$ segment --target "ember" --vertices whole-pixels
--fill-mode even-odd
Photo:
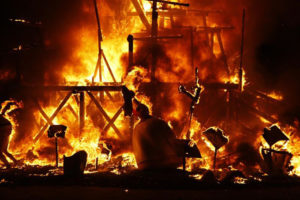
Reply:
[[[172,0],[168,1],[156,0],[82,0],[59,2],[45,1],[45,6],[34,0],[37,8],[16,9],[6,16],[5,27],[8,31],[3,36],[8,38],[1,51],[0,84],[1,100],[0,170],[12,167],[16,170],[28,170],[28,174],[41,176],[60,175],[89,175],[108,173],[124,176],[144,169],[162,172],[167,169],[176,174],[188,174],[188,179],[199,182],[243,184],[266,181],[266,177],[300,177],[300,126],[299,84],[298,71],[291,67],[283,72],[287,65],[299,66],[298,62],[283,56],[281,61],[264,40],[265,35],[257,31],[253,23],[258,23],[259,28],[267,26],[257,17],[250,1],[235,2],[231,0],[223,1]],[[9,6],[13,9],[17,5],[27,4],[16,1]],[[0,184],[8,183],[7,178],[0,177]],[[12,130],[3,128],[8,123]],[[282,22],[282,26],[291,26]],[[283,66],[278,67],[277,62]]]

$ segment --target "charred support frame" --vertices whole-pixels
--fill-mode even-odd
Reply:
[[[80,118],[79,123],[80,135],[82,134],[84,126],[85,116],[85,107],[84,92],[80,92],[79,95],[80,93],[80,103],[79,116],[79,120]]]
[[[102,34],[101,27],[100,19],[98,11],[97,0],[94,0],[94,7],[96,16],[98,32],[98,57],[94,73],[92,79],[92,84],[94,84],[94,81],[97,75],[97,71],[99,71],[99,82],[102,83],[103,83],[102,70],[102,56],[104,61],[104,62],[112,78],[115,83],[117,82],[111,68],[107,59],[102,48],[102,44],[101,44],[103,40]],[[108,91],[105,91],[105,92],[110,99],[112,99],[112,97]],[[103,92],[100,92],[100,99],[102,102],[103,98]]]
[[[151,26],[147,19],[147,18],[143,10],[143,9],[140,4],[137,0],[131,0],[131,1],[135,8],[142,22],[146,28],[149,33],[151,29]]]
[[[139,41],[150,41],[154,39],[157,43],[157,40],[164,39],[180,39],[184,37],[182,35],[168,36],[158,36],[154,38],[152,37],[146,37],[136,38],[132,35],[128,35],[127,39],[128,43],[128,66],[126,74],[128,73],[134,64],[133,51],[134,44],[134,40]],[[152,65],[151,74],[151,80],[154,80],[155,78],[155,70]],[[153,62],[152,64],[154,64]]]
[[[241,39],[241,45],[240,58],[239,75],[239,84],[240,92],[242,92],[243,88],[243,60],[244,44],[244,38],[245,22],[245,9],[243,9],[242,24],[242,28],[241,32],[242,36]]]
[[[37,142],[48,127],[48,126],[53,124],[51,123],[60,111],[66,104],[69,99],[73,93],[79,93],[80,96],[78,102],[80,108],[79,111],[79,120],[80,118],[79,127],[80,132],[81,134],[84,127],[85,106],[84,99],[84,93],[87,92],[87,93],[100,111],[108,123],[103,129],[102,133],[105,133],[111,126],[121,139],[123,137],[119,130],[114,124],[115,121],[121,113],[123,107],[119,108],[119,109],[112,119],[109,117],[101,105],[95,97],[90,91],[98,92],[102,91],[104,92],[115,91],[122,91],[122,85],[113,85],[111,86],[51,86],[29,87],[25,89],[33,89],[41,91],[54,91],[58,92],[65,91],[69,93],[64,97],[55,111],[49,118],[36,99],[34,99],[41,114],[46,121],[46,124],[43,125],[38,133],[34,138],[34,142]]]
[[[66,103],[72,94],[74,92],[71,92],[73,91],[69,92],[61,102],[55,111],[51,116],[48,121],[52,123],[53,120],[56,116]],[[42,135],[48,127],[49,125],[50,124],[46,123],[35,137],[34,140],[34,142],[37,142]]]
[[[214,37],[216,34],[218,42],[220,50],[221,50],[222,57],[221,57],[224,63],[226,72],[227,72],[227,75],[229,75],[229,69],[228,65],[227,58],[224,47],[221,35],[221,31],[224,30],[231,30],[235,28],[233,26],[223,27],[207,27],[206,25],[204,26],[197,27],[197,31],[201,32],[201,31],[205,33],[210,35],[209,45],[211,52],[211,56],[212,60],[215,56],[214,53]]]
[[[181,6],[189,6],[189,4],[183,3],[174,2],[159,0],[149,0],[147,1],[152,1],[152,21],[151,36],[150,40],[151,39],[154,46],[157,42],[158,36],[158,18],[157,3],[161,3],[174,5]],[[157,56],[155,51],[153,49],[152,54],[152,65],[150,73],[151,75],[151,81],[155,81],[155,70],[157,62]]]
[[[129,45],[128,48],[129,48],[128,55],[128,67],[126,73],[127,75],[128,73],[131,69],[133,66],[133,61],[134,63],[133,58],[133,42],[134,38],[133,35],[128,35],[127,40]]]

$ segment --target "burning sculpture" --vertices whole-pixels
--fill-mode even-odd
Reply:
[[[143,104],[138,104],[135,110],[136,110],[137,116],[141,119],[140,123],[136,125],[133,134],[133,140],[132,144],[133,146],[133,150],[139,169],[144,169],[167,168],[174,168],[178,167],[181,163],[182,159],[177,153],[176,140],[176,136],[167,124],[167,123],[161,120],[149,115],[149,111],[147,107]]]
[[[277,125],[273,125],[269,128],[265,128],[263,136],[264,138],[267,142],[270,148],[266,149],[267,148],[262,148],[261,151],[263,158],[265,162],[266,171],[268,174],[275,175],[287,174],[288,172],[292,170],[292,166],[290,166],[290,162],[293,155],[290,153],[286,151],[280,150],[282,151],[274,150],[272,149],[272,145],[273,145],[280,141],[286,141],[290,140],[288,138]]]
[[[0,106],[0,134],[1,132],[0,139],[0,160],[4,163],[7,168],[10,168],[11,166],[7,160],[5,156],[5,155],[11,159],[16,165],[17,161],[14,156],[10,153],[8,152],[9,138],[11,134],[12,130],[12,125],[9,120],[4,117],[5,113],[6,115],[7,110],[9,110],[11,105],[13,105],[13,102],[8,102],[10,103],[4,104],[4,106],[2,109],[2,103]]]
[[[238,160],[237,168],[241,170],[246,168],[244,156],[236,157],[241,142],[248,142],[250,149],[258,150],[262,142],[259,136],[264,127],[278,122],[289,135],[300,130],[298,125],[289,126],[281,122],[276,108],[284,107],[280,93],[273,95],[267,92],[261,92],[250,84],[246,85],[245,73],[243,69],[244,35],[242,33],[241,52],[237,52],[236,47],[240,45],[238,28],[240,20],[223,19],[221,10],[211,8],[194,6],[196,1],[177,1],[171,2],[154,0],[150,1],[127,0],[117,5],[110,1],[93,0],[85,2],[76,7],[82,28],[73,27],[59,34],[59,40],[49,32],[42,40],[43,46],[49,54],[59,41],[67,38],[71,45],[61,45],[66,52],[58,52],[67,57],[57,60],[49,58],[42,74],[36,77],[44,80],[34,80],[29,72],[22,70],[22,62],[17,65],[15,74],[19,88],[14,96],[21,99],[25,105],[24,111],[32,113],[11,122],[14,130],[9,141],[9,149],[17,159],[24,158],[25,165],[54,165],[53,140],[48,138],[45,132],[50,125],[65,124],[68,128],[68,137],[58,139],[59,154],[71,155],[83,149],[87,152],[88,171],[103,166],[108,170],[112,168],[116,169],[114,161],[121,159],[119,166],[137,166],[131,145],[135,120],[132,114],[131,101],[133,97],[149,108],[149,112],[168,123],[166,134],[172,132],[167,138],[192,139],[201,152],[195,156],[203,159],[186,159],[187,170],[191,171],[201,168],[207,169],[216,168],[216,171],[227,168]],[[229,134],[230,141],[215,147],[203,137],[203,131],[215,125]],[[47,27],[47,21],[43,22],[29,20],[21,21],[16,18],[10,18],[10,22],[17,26]],[[288,148],[293,154],[297,153],[298,136],[294,133],[290,138],[290,144]],[[287,173],[299,174],[299,166],[298,155],[289,159],[295,168]],[[17,55],[26,54],[26,44],[12,50]],[[183,86],[195,86],[194,94],[188,93]],[[195,66],[199,66],[195,84],[192,76]],[[242,13],[242,32],[244,33],[245,12]],[[216,148],[220,158],[212,162]],[[9,79],[9,69],[0,79]],[[179,90],[188,96],[182,95],[178,92],[178,82],[182,83]],[[173,164],[179,164],[182,160],[176,158]],[[138,165],[143,160],[136,155]],[[58,71],[46,66],[57,66]],[[25,121],[30,121],[34,124],[30,127]],[[256,163],[254,167],[258,172],[260,167]],[[189,119],[185,120],[187,113],[189,113]],[[19,112],[14,117],[22,116]],[[231,37],[232,33],[238,37]],[[133,91],[126,90],[124,86]],[[188,126],[188,131],[183,131]]]

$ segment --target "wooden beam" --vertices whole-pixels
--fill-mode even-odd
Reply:
[[[232,90],[239,89],[239,85],[234,83],[230,83],[212,82],[208,83],[203,81],[204,80],[200,80],[201,85],[202,85],[206,88],[204,89],[222,90],[226,89],[227,90]],[[177,85],[178,87],[178,82],[158,82],[154,83],[144,82],[142,83],[141,84],[141,88],[148,89],[148,86],[151,90],[154,86],[157,87],[162,87],[170,85]],[[194,82],[188,82],[184,83],[184,82],[181,84],[187,85],[191,85],[191,86],[195,84]]]
[[[79,106],[79,100],[77,96],[78,95],[73,95],[73,97],[75,100],[78,106]],[[77,116],[77,115],[76,114],[76,116]]]
[[[233,30],[234,28],[233,26],[215,27],[202,26],[198,26],[194,28],[196,28],[196,31],[212,32],[216,33],[222,30]]]
[[[69,109],[76,119],[77,121],[78,119],[78,118],[77,114],[73,108],[69,103],[67,106],[68,110]]]
[[[41,86],[25,86],[24,89],[33,90],[39,90],[46,91],[44,90],[51,91],[70,91],[76,93],[82,91],[121,91],[123,86],[122,87],[121,83],[112,83],[112,85],[91,86],[61,86],[57,85]]]
[[[145,14],[142,7],[141,7],[140,3],[136,0],[131,0],[131,1],[135,8],[142,22],[147,30],[147,32],[149,32],[150,34],[151,27],[150,23],[149,23]]]
[[[243,88],[243,60],[244,44],[244,37],[245,21],[245,9],[243,9],[242,24],[242,28],[241,33],[242,37],[241,38],[241,43],[240,60],[239,72],[239,82],[240,92],[242,92]]]
[[[203,15],[202,17],[203,23],[203,25],[206,29],[208,27],[207,24],[207,15]],[[209,46],[209,34],[207,31],[205,35],[207,43]]]
[[[218,33],[217,31],[217,36],[220,49],[222,54],[222,58],[224,62],[225,66],[225,70],[226,70],[228,77],[230,73],[229,71],[229,68],[227,60],[227,55],[226,57],[225,51],[222,40],[220,30]]]
[[[146,0],[148,1],[152,1],[154,4],[154,2],[161,3],[169,4],[173,5],[182,6],[188,7],[189,5],[190,4],[186,3],[173,2],[161,0]]]
[[[211,36],[210,39],[210,47],[211,53],[210,51],[211,55],[211,61],[214,57],[214,50],[213,52],[214,48],[214,32],[211,32],[210,35]]]
[[[52,125],[52,121],[50,119],[44,111],[38,102],[38,100],[34,99],[34,101],[36,104],[39,110],[39,111],[44,118],[48,124]]]
[[[154,39],[156,40],[167,39],[179,39],[183,38],[183,35],[173,35],[169,36],[161,36],[151,37],[147,37],[133,38],[134,40],[139,41],[150,41]]]
[[[108,62],[104,53],[105,52],[102,52],[102,56],[103,56],[105,62],[111,76],[114,82],[117,82],[112,71],[110,66]]]
[[[254,108],[246,103],[243,99],[241,99],[241,103],[251,112],[262,117],[266,119],[270,122],[272,123],[276,123],[278,120],[268,115],[263,112],[260,111],[255,108]]]
[[[95,104],[96,106],[102,114],[107,121],[110,122],[111,120],[110,118],[100,104],[94,96],[90,91],[87,91],[87,93],[91,99]],[[122,135],[118,129],[113,123],[111,126],[118,135],[121,139],[122,137]]]
[[[49,120],[52,122],[53,120],[56,116],[66,103],[72,94],[72,92],[69,92],[61,102],[55,111],[51,116]],[[34,139],[34,143],[38,141],[42,135],[49,125],[49,123],[46,123],[35,137]]]
[[[65,107],[68,108],[71,112],[75,117],[77,121],[78,119],[78,115],[77,114],[70,103],[67,103],[69,104]],[[74,98],[77,104],[78,105],[79,105],[79,101],[78,98],[76,98],[76,95],[73,95]],[[60,92],[58,92],[58,93],[60,97],[60,98],[64,98],[64,94],[63,94]],[[76,101],[78,100],[78,102]]]
[[[247,88],[246,92],[249,94],[256,96],[258,96],[264,99],[266,102],[276,104],[274,105],[283,104],[280,100],[275,99],[259,91],[255,91],[257,90]]]
[[[109,122],[104,128],[102,132],[101,131],[101,135],[105,134],[112,125],[113,123],[114,125],[114,123],[121,113],[123,109],[123,106],[121,106],[118,111],[117,111],[113,117]]]
[[[115,101],[115,100],[111,94],[107,91],[105,91],[105,93],[107,96],[111,101]]]
[[[170,17],[177,17],[194,16],[208,16],[210,12],[211,13],[221,13],[221,11],[213,10],[195,10],[187,9],[189,10],[183,9],[177,9],[168,8],[168,9],[161,11],[157,11],[159,15],[159,16]],[[136,16],[139,14],[136,12],[128,12],[127,15],[130,16]],[[148,11],[144,13],[149,16],[153,13],[149,11]]]
[[[79,116],[79,125],[80,135],[82,134],[85,122],[85,105],[84,92],[80,92],[80,101]]]

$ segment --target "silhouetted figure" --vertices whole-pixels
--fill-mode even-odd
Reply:
[[[10,168],[11,166],[8,161],[5,155],[9,158],[10,158],[16,165],[17,161],[12,154],[8,152],[8,150],[9,138],[12,131],[12,125],[9,120],[8,120],[4,117],[5,113],[9,108],[11,104],[7,104],[2,110],[0,105],[0,109],[0,149],[0,160],[4,163],[7,168]]]
[[[84,151],[78,151],[73,155],[69,157],[64,156],[63,158],[64,160],[64,175],[68,176],[72,176],[74,177],[78,176],[83,175],[87,160],[87,153]]]
[[[135,113],[140,119],[140,121],[134,129],[132,140],[133,150],[137,163],[139,169],[162,169],[171,168],[176,169],[182,162],[182,157],[178,156],[176,144],[176,136],[166,122],[150,115],[147,106],[144,105],[135,100],[134,102],[136,106]]]

